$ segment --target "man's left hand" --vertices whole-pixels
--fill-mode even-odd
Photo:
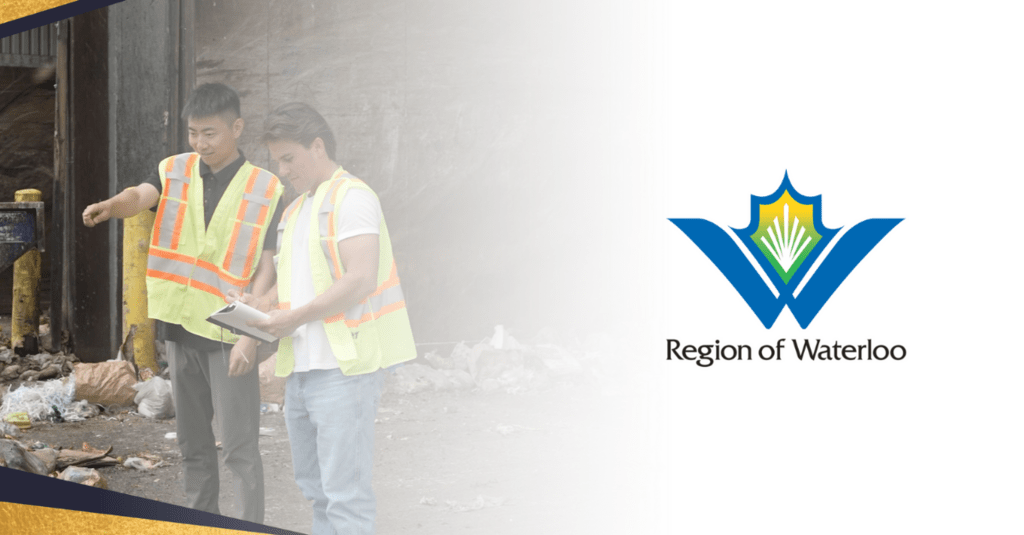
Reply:
[[[229,376],[233,377],[245,375],[251,371],[256,365],[256,348],[257,342],[253,339],[243,335],[233,347],[231,351],[229,365]]]

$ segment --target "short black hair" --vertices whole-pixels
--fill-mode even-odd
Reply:
[[[228,113],[232,114],[232,120],[241,117],[240,108],[240,100],[236,91],[227,85],[220,83],[205,83],[194,89],[183,107],[182,119],[209,117]]]
[[[335,154],[336,144],[334,135],[329,125],[320,113],[307,104],[299,102],[291,102],[278,107],[271,112],[265,121],[264,133],[261,140],[265,143],[276,141],[289,141],[298,143],[308,149],[314,140],[319,137],[323,141],[326,154],[332,161],[336,160]]]

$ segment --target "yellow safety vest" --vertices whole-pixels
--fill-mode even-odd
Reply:
[[[379,242],[379,258],[376,291],[351,309],[322,321],[333,353],[342,372],[347,375],[358,375],[367,373],[416,358],[416,349],[385,221],[381,214]],[[312,202],[308,244],[315,295],[321,295],[344,274],[337,247],[335,221],[346,193],[352,189],[361,189],[376,195],[366,184],[339,168],[331,179],[318,187],[313,198],[301,194],[286,210],[279,227],[284,233],[279,235],[278,276],[279,308],[290,309],[291,291],[293,233],[302,202]],[[291,337],[281,339],[277,356],[276,376],[288,376],[294,368],[294,352]]]
[[[204,218],[203,183],[199,169],[200,159],[198,153],[186,153],[166,158],[159,166],[162,191],[153,228],[148,260],[147,281],[149,314],[151,318],[181,325],[190,332],[209,339],[221,340],[222,329],[206,321],[207,317],[225,304],[224,297],[230,289],[242,291],[249,283],[257,267],[267,230],[283,189],[279,179],[271,173],[245,162],[232,179],[216,207],[208,229]],[[233,344],[239,337],[229,332],[223,332],[223,341]]]

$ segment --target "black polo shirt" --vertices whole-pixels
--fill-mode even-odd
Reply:
[[[241,156],[217,173],[213,173],[210,167],[200,159],[200,175],[203,182],[204,214],[205,222],[208,228],[216,207],[232,179],[246,161],[245,155],[240,152]],[[201,351],[215,351],[221,347],[221,342],[205,338],[189,332],[178,324],[157,321],[158,325],[164,326],[158,331],[163,331],[162,339],[187,345]],[[264,241],[264,254],[275,254],[277,239],[277,227],[281,219],[284,208],[284,203],[279,202],[275,212],[267,228],[266,237]],[[154,173],[144,182],[153,185],[162,195],[162,184],[158,173]],[[150,210],[157,211],[159,204]]]

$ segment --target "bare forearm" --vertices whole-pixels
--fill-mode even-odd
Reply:
[[[145,207],[138,189],[134,187],[125,190],[104,202],[109,203],[111,216],[117,218],[130,218],[151,207],[146,205]]]
[[[336,281],[323,293],[307,304],[294,310],[295,322],[300,325],[329,318],[345,312],[363,300],[375,291],[376,283],[375,277],[363,276],[347,273],[342,278]]]

